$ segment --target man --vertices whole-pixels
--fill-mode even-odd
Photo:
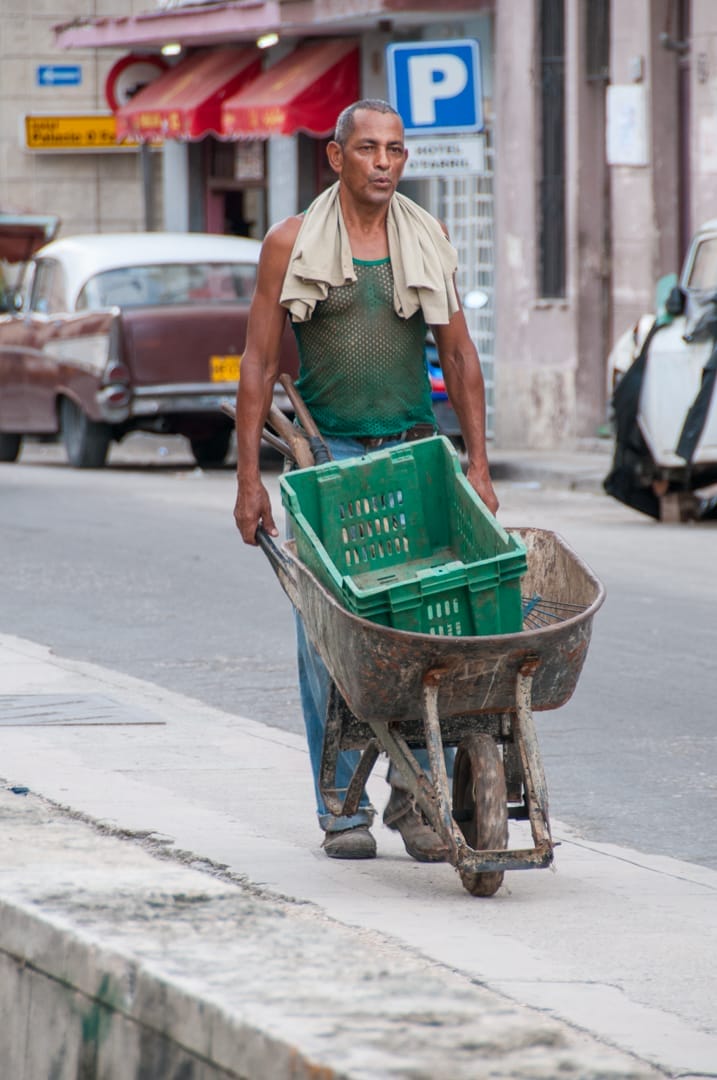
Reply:
[[[258,525],[278,536],[258,463],[261,434],[279,371],[279,346],[288,310],[297,337],[301,362],[297,385],[335,459],[358,456],[436,431],[423,352],[427,324],[432,327],[449,396],[458,416],[468,456],[467,478],[492,513],[499,506],[490,478],[485,443],[485,401],[481,368],[454,288],[455,253],[438,221],[396,191],[407,158],[400,116],[384,101],[360,100],[340,115],[326,154],[339,182],[316,199],[304,215],[288,218],[269,230],[262,247],[237,400],[238,484],[235,520],[245,542],[254,545]],[[377,851],[370,829],[374,813],[365,793],[357,814],[349,818],[333,817],[322,802],[318,779],[330,678],[319,656],[306,639],[301,619],[297,619],[299,681],[325,854],[334,858],[372,858]],[[388,770],[391,792],[383,822],[401,833],[407,852],[420,861],[443,861],[448,853],[415,804],[393,769]],[[341,754],[336,779],[337,788],[345,787],[352,774],[357,752]],[[427,757],[423,751],[415,755],[425,768]]]

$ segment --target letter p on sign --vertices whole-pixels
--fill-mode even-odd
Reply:
[[[483,129],[481,71],[479,41],[473,39],[393,44],[387,47],[387,71],[390,103],[401,115],[407,135],[430,134],[453,134],[479,131]]]
[[[461,93],[468,81],[468,73],[464,63],[456,55],[445,53],[440,54],[426,54],[410,56],[407,62],[413,121],[418,126],[432,125],[436,124],[436,102],[454,99]]]

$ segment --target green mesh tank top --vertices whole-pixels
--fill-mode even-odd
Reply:
[[[326,300],[317,303],[309,322],[293,323],[301,361],[297,387],[321,431],[327,435],[380,437],[399,433],[419,423],[434,423],[430,385],[425,362],[425,321],[420,310],[408,320],[397,317],[393,307],[393,277],[390,260],[366,261],[353,259],[356,282],[330,289]]]

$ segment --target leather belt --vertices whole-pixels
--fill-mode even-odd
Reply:
[[[415,441],[419,439],[428,438],[436,434],[436,430],[434,426],[428,423],[418,424],[400,433],[388,435],[380,437],[371,437],[355,436],[356,441],[360,442],[366,449],[377,449],[388,443],[398,443]]]

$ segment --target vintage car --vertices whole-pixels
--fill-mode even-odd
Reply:
[[[717,396],[714,392],[717,375],[717,219],[706,222],[693,237],[680,275],[667,275],[657,283],[655,312],[641,316],[632,329],[620,337],[608,358],[608,386],[615,437],[614,465],[604,484],[608,493],[648,515],[668,521],[711,514],[714,502],[712,493],[699,494],[717,481]]]
[[[0,316],[0,461],[15,461],[24,437],[61,436],[73,467],[103,467],[111,443],[134,431],[185,435],[200,467],[215,467],[224,463],[230,444],[233,423],[221,406],[234,401],[261,243],[247,238],[202,234],[157,233],[75,235],[44,244],[27,262],[14,297]],[[294,376],[299,363],[294,338],[288,325],[282,344],[281,369]]]

